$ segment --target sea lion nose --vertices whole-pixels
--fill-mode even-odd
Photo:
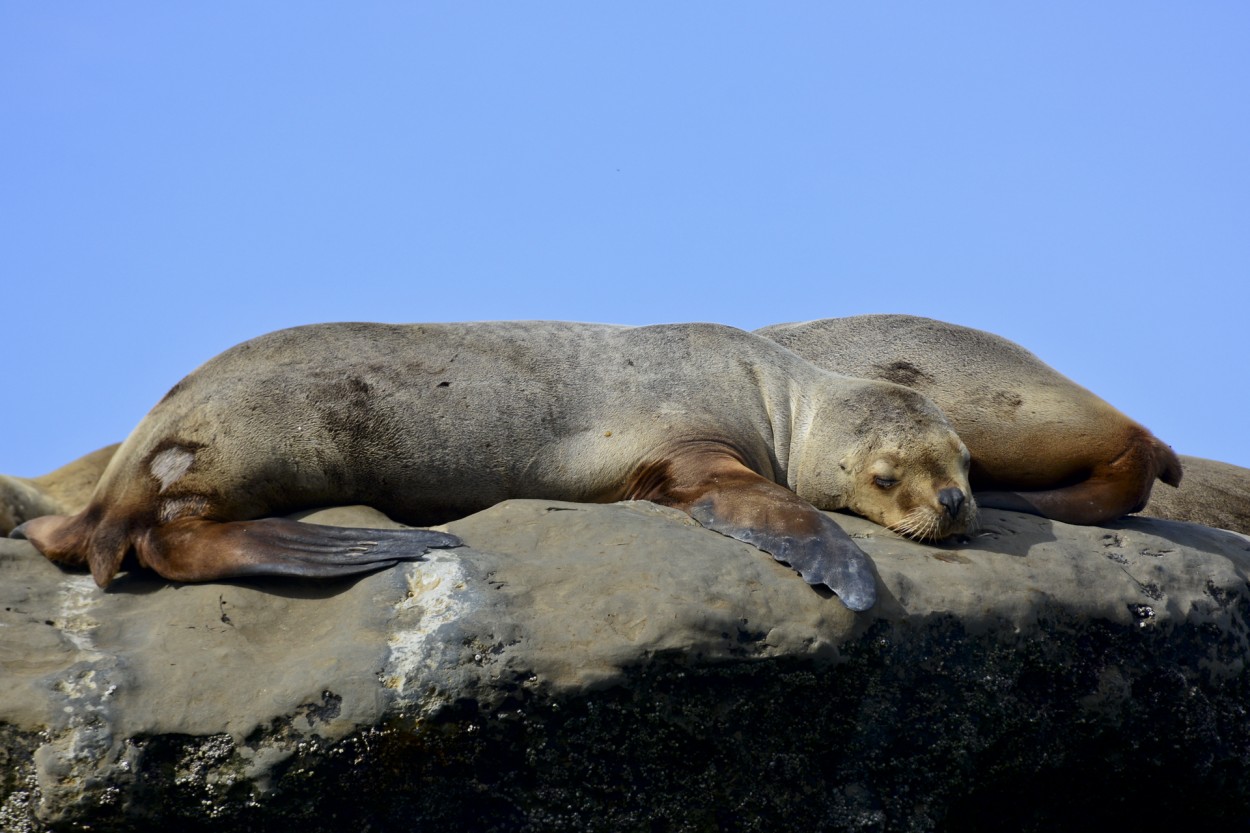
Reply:
[[[958,488],[954,487],[948,487],[940,491],[938,497],[939,502],[945,507],[951,518],[956,518],[961,510],[965,499],[964,493]]]

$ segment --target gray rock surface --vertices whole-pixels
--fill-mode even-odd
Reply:
[[[1184,471],[1181,487],[1173,488],[1161,484],[1152,489],[1150,501],[1140,514],[1155,518],[1184,520],[1250,535],[1250,469],[1209,459],[1180,455]]]
[[[350,581],[173,585],[136,573],[101,593],[86,574],[64,573],[20,540],[0,543],[0,830],[277,830],[1041,830],[1151,823],[1243,830],[1250,822],[1250,725],[1247,669],[1250,538],[1190,524],[1141,518],[1101,528],[1073,527],[1029,516],[987,510],[972,540],[951,547],[912,543],[856,517],[835,516],[874,559],[881,599],[870,613],[855,615],[755,549],[701,528],[683,514],[642,503],[599,505],[511,500],[449,526],[468,546]],[[347,507],[316,512],[307,521],[391,526],[370,509]]]

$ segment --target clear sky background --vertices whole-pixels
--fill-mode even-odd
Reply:
[[[429,321],[544,318],[631,323],[706,320],[753,328],[770,323],[873,312],[920,313],[1011,337],[1150,428],[1181,452],[1250,466],[1247,374],[1250,262],[1250,4],[1243,2],[868,3],[808,2],[453,3],[307,2],[134,3],[0,4],[0,269],[5,313],[0,428],[0,472],[34,476],[124,436],[180,376],[230,345],[278,327],[328,320]]]

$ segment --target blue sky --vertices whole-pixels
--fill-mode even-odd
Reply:
[[[33,476],[123,436],[180,376],[231,344],[279,327],[324,320],[424,321],[545,318],[634,323],[705,320],[744,326],[871,312],[911,312],[987,329],[1018,341],[1150,428],[1179,451],[1250,466],[1247,378],[1250,241],[1250,5],[1243,3],[559,3],[10,3],[0,6],[0,261],[6,307],[5,393],[0,415],[0,472]]]

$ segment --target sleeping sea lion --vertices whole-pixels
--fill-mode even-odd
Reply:
[[[247,575],[342,575],[420,556],[426,547],[455,546],[455,537],[421,530],[373,531],[314,526],[272,517],[311,506],[367,503],[406,524],[437,524],[515,497],[601,502],[640,498],[679,508],[708,528],[750,543],[794,567],[810,584],[825,583],[853,610],[867,609],[876,597],[868,558],[821,509],[846,508],[914,537],[935,538],[966,530],[975,514],[967,480],[968,452],[935,404],[909,388],[825,372],[766,339],[721,325],[683,324],[633,328],[552,322],[504,322],[460,324],[321,324],[278,331],[238,345],[206,363],[172,388],[121,446],[82,512],[31,519],[17,530],[53,561],[89,567],[99,585],[108,585],[128,554],[170,580],[200,581]]]
[[[1145,508],[1156,478],[1175,488],[1181,482],[1182,466],[1174,452],[1144,428],[1089,391],[1058,373],[1020,346],[990,333],[935,320],[905,315],[866,315],[769,326],[756,331],[830,371],[907,385],[931,398],[944,412],[972,454],[971,481],[979,506],[1023,511],[1074,524],[1098,524]]]

